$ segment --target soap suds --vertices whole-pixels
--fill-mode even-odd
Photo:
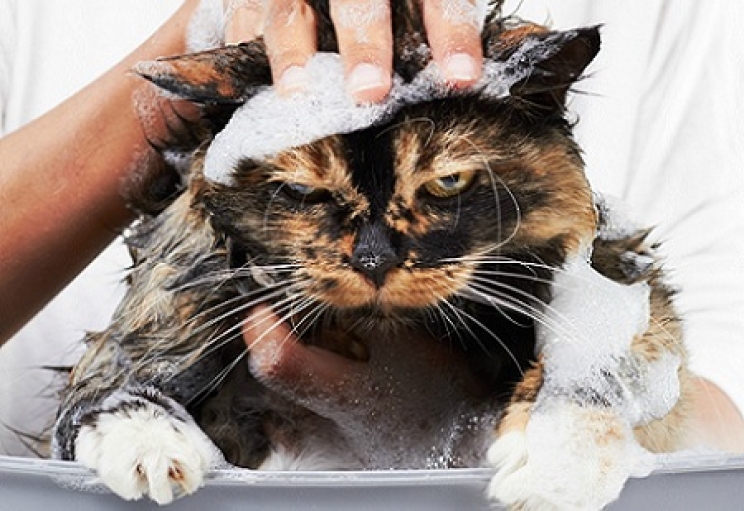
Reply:
[[[618,198],[610,195],[595,193],[594,198],[595,206],[599,214],[601,221],[598,237],[607,240],[615,240],[632,237],[641,230],[638,222],[633,216],[628,205]]]
[[[678,370],[681,360],[676,355],[666,354],[651,364],[637,357],[631,349],[632,341],[647,330],[650,316],[650,287],[645,283],[626,285],[617,283],[601,275],[584,258],[576,258],[555,275],[553,290],[554,297],[546,311],[548,325],[562,325],[561,329],[539,325],[537,334],[538,344],[546,369],[544,385],[537,406],[562,396],[578,402],[610,407],[634,426],[666,415],[680,397]]]
[[[238,109],[223,131],[219,133],[207,153],[205,164],[205,175],[208,179],[225,184],[232,183],[231,173],[241,159],[259,159],[269,157],[289,148],[307,144],[331,135],[350,133],[386,121],[403,107],[452,96],[462,92],[454,91],[447,86],[437,65],[432,62],[409,83],[404,83],[400,77],[394,77],[391,92],[383,102],[372,104],[358,104],[345,92],[343,63],[337,54],[317,53],[305,66],[308,77],[307,89],[288,97],[279,96],[272,87],[265,87]],[[485,61],[483,78],[466,93],[478,92],[493,99],[508,96],[511,87],[528,76],[536,63],[550,56],[557,46],[554,40],[541,41],[536,39],[527,41],[505,61]],[[554,37],[567,37],[564,33]]]
[[[330,135],[350,133],[385,121],[403,107],[463,93],[448,88],[436,64],[432,63],[419,73],[412,82],[406,83],[395,75],[390,95],[383,102],[371,105],[357,105],[347,94],[344,81],[344,68],[337,54],[316,54],[306,65],[308,84],[306,91],[287,97],[280,96],[270,87],[264,88],[238,109],[224,130],[217,137],[207,153],[205,177],[229,185],[235,164],[243,159],[258,159],[272,156],[283,150],[310,143]],[[561,45],[561,41],[575,36],[575,32],[566,32],[539,38],[527,38],[506,61],[485,60],[482,79],[466,93],[478,92],[491,98],[500,98],[508,95],[511,87],[531,74],[536,63],[552,56]],[[226,18],[222,0],[202,0],[190,22],[187,40],[189,51],[195,51],[223,46]],[[379,0],[368,0],[362,4],[341,7],[336,14],[338,24],[366,28],[388,14],[389,7]],[[481,28],[489,10],[487,0],[443,2],[443,17],[453,23],[471,22]]]

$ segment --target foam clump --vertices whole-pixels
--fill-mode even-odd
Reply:
[[[443,13],[443,18],[453,24],[470,24],[481,29],[489,10],[489,2],[486,0],[477,0],[473,3],[468,0],[451,0],[442,3]]]
[[[642,230],[627,204],[620,199],[611,195],[595,193],[594,198],[595,206],[602,220],[598,234],[599,238],[607,240],[615,240],[632,237]]]
[[[331,135],[351,133],[386,121],[403,107],[462,94],[478,93],[493,98],[508,97],[511,86],[527,77],[535,62],[545,58],[549,47],[536,40],[528,41],[505,61],[485,61],[483,78],[468,91],[455,91],[447,85],[437,64],[433,62],[426,67],[409,83],[395,75],[390,93],[383,102],[371,104],[357,104],[345,90],[343,62],[338,54],[318,53],[308,61],[305,67],[308,78],[306,90],[289,96],[280,96],[273,87],[265,87],[238,109],[222,132],[218,134],[207,153],[205,164],[205,175],[208,179],[225,184],[231,183],[231,173],[241,159],[259,159],[273,156],[284,150],[307,144]]]
[[[557,366],[573,372],[577,354],[581,365],[587,360],[600,362],[609,357],[617,357],[627,352],[634,337],[647,329],[650,312],[649,307],[649,286],[645,282],[627,286],[608,279],[595,270],[584,257],[576,257],[555,273],[553,287],[553,298],[547,311],[551,328],[539,328],[538,341],[544,354],[554,360]]]
[[[257,159],[268,157],[286,149],[306,144],[333,134],[350,132],[370,126],[383,117],[391,109],[388,103],[365,105],[357,105],[344,91],[343,65],[337,54],[318,54],[305,65],[309,78],[307,91],[282,98],[272,87],[265,88],[237,110],[225,128],[217,136],[207,153],[205,163],[205,177],[217,182],[229,183],[231,173],[237,162],[244,158]]]
[[[626,285],[612,281],[593,269],[586,259],[580,257],[571,261],[554,277],[553,298],[547,311],[546,321],[538,327],[538,345],[543,356],[546,370],[545,386],[540,396],[549,399],[558,396],[611,407],[632,425],[644,424],[669,412],[679,398],[679,383],[677,372],[681,361],[677,356],[667,353],[651,363],[637,358],[631,347],[633,341],[647,330],[650,316],[650,287],[644,282]]]

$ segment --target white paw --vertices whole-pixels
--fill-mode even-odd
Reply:
[[[489,486],[489,497],[507,506],[523,510],[546,510],[598,511],[617,498],[627,479],[648,462],[650,455],[637,444],[629,426],[615,414],[607,410],[562,403],[533,413],[524,432],[512,431],[505,434],[494,442],[488,452],[489,462],[498,469]]]
[[[147,495],[158,504],[167,504],[180,495],[192,493],[202,485],[205,473],[222,461],[221,453],[192,420],[145,401],[131,402],[98,414],[81,427],[75,445],[77,460],[97,472],[103,483],[124,499],[131,500]]]

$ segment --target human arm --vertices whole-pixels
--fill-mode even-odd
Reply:
[[[720,450],[726,452],[744,453],[744,420],[731,399],[722,389],[705,378],[697,377],[693,379],[692,400],[690,408],[690,413],[687,443],[690,448],[704,448]]]
[[[0,220],[0,312],[0,340],[6,340],[99,253],[134,216],[127,208],[124,191],[134,170],[143,174],[157,171],[163,163],[150,145],[131,97],[148,86],[129,72],[136,61],[184,51],[183,33],[196,1],[191,0],[185,3],[161,29],[126,58],[97,80],[57,107],[24,127],[0,139],[0,198],[4,208]],[[148,136],[164,128],[155,121]]]

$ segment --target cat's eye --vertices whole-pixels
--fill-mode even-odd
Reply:
[[[330,198],[330,192],[324,188],[319,188],[299,183],[289,182],[285,182],[282,187],[283,191],[292,198],[299,201],[315,203],[325,201]]]
[[[475,179],[475,171],[466,171],[436,178],[429,181],[424,184],[424,189],[430,194],[436,197],[444,198],[453,197],[463,192],[468,189]]]

